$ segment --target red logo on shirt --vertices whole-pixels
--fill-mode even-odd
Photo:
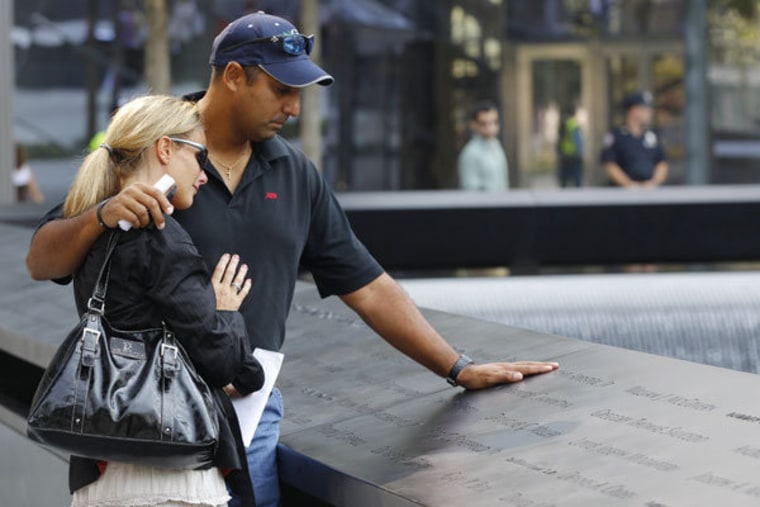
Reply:
[[[275,200],[278,198],[278,194],[274,192],[267,192],[265,195],[265,199],[274,200]]]

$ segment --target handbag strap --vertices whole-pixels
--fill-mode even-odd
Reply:
[[[163,338],[160,344],[160,354],[162,358],[162,366],[164,371],[164,375],[168,378],[172,378],[176,376],[176,373],[180,366],[179,365],[182,360],[179,352],[179,348],[172,331],[167,328],[165,322],[162,322],[163,332]]]
[[[115,230],[110,233],[107,244],[105,257],[93,290],[93,293],[87,304],[89,311],[103,315],[105,307],[105,300],[107,289],[108,281],[110,274],[110,263],[113,252],[118,242],[119,230]]]
[[[161,368],[161,390],[163,394],[161,406],[161,440],[172,441],[175,439],[175,416],[177,405],[172,388],[176,383],[174,379],[177,375],[183,360],[179,351],[178,345],[175,341],[173,333],[167,329],[165,322],[162,322],[163,330],[163,337],[160,344]]]
[[[100,319],[103,317],[105,308],[105,299],[110,271],[110,263],[113,252],[118,241],[118,231],[112,231],[108,239],[105,257],[93,290],[93,294],[87,303],[88,310],[83,318],[87,320],[81,336],[81,356],[80,361],[82,366],[87,368],[90,375],[90,368],[94,365],[99,352],[100,331],[101,325]],[[78,411],[75,406],[74,412]],[[82,419],[81,415],[78,420]]]

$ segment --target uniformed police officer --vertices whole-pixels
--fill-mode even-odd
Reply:
[[[653,117],[653,100],[650,92],[636,92],[626,96],[623,102],[625,113],[624,124],[614,129],[605,136],[601,162],[613,185],[630,188],[657,187],[665,182],[668,172],[668,166],[662,145],[656,134],[650,128]]]

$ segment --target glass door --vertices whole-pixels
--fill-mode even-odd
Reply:
[[[590,121],[593,117],[595,105],[592,78],[592,61],[588,45],[523,45],[516,50],[517,72],[516,101],[517,157],[520,185],[524,188],[559,188],[557,143],[559,135],[560,117],[566,111],[574,108],[583,133],[585,149],[584,166],[588,165],[592,153],[598,145],[590,128]]]
[[[575,114],[579,108],[577,116],[582,120],[582,125],[586,125],[587,113],[581,105],[581,63],[576,60],[533,60],[531,69],[532,91],[532,101],[531,128],[532,142],[530,146],[530,165],[526,168],[530,176],[529,181],[532,188],[557,187],[558,154],[557,149],[561,119],[567,114]]]
[[[622,100],[626,94],[636,90],[648,90],[653,93],[656,106],[655,127],[663,142],[670,165],[669,184],[682,184],[685,180],[685,162],[686,131],[684,110],[685,98],[683,49],[678,41],[669,40],[635,44],[631,43],[526,44],[515,47],[514,86],[504,92],[504,97],[512,99],[514,114],[504,118],[505,129],[511,129],[512,151],[520,188],[558,188],[556,143],[561,107],[576,104],[584,142],[583,186],[601,186],[609,183],[598,161],[603,139],[610,129],[623,121]]]

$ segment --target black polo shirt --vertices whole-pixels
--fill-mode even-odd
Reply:
[[[229,192],[220,175],[213,167],[207,168],[209,181],[197,194],[192,208],[175,212],[175,217],[189,233],[211,270],[223,253],[237,253],[248,266],[253,283],[251,292],[241,308],[253,346],[278,351],[284,341],[285,323],[291,303],[300,266],[310,271],[322,296],[346,294],[362,287],[379,276],[384,271],[355,236],[343,211],[322,177],[305,155],[278,136],[253,145],[253,153],[234,195]]]
[[[618,127],[605,136],[603,150],[601,154],[601,163],[615,162],[632,181],[646,181],[653,177],[655,168],[658,163],[665,160],[664,150],[658,136],[652,131],[647,129],[641,137],[635,137],[624,127]]]
[[[251,291],[241,307],[252,346],[279,351],[284,340],[286,319],[289,311],[299,270],[303,268],[311,272],[322,297],[347,294],[364,286],[382,274],[383,269],[356,237],[345,214],[321,175],[305,155],[280,137],[276,137],[259,143],[253,143],[253,153],[234,195],[229,192],[220,175],[211,164],[207,167],[208,183],[201,188],[189,209],[175,212],[174,216],[189,233],[211,272],[223,253],[238,254],[249,267],[249,276],[253,282]],[[47,218],[62,217],[60,207],[50,212]],[[194,94],[189,100],[196,100],[200,97]]]

